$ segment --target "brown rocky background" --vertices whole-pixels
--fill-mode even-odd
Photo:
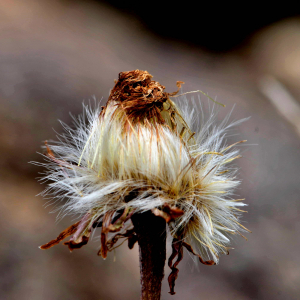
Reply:
[[[300,241],[300,200],[300,112],[300,18],[290,16],[265,26],[249,35],[237,46],[220,45],[202,28],[196,31],[200,41],[197,46],[193,40],[185,41],[173,37],[159,36],[157,32],[146,26],[135,15],[100,2],[85,1],[1,0],[0,5],[0,204],[1,241],[0,246],[0,299],[48,300],[65,299],[103,299],[139,299],[139,275],[137,246],[130,252],[124,244],[104,261],[96,255],[100,240],[97,236],[85,247],[70,254],[66,247],[60,245],[43,252],[37,247],[53,238],[74,220],[70,216],[56,223],[56,214],[51,212],[46,200],[37,195],[45,188],[34,179],[43,170],[27,162],[43,160],[38,154],[45,139],[56,139],[56,132],[63,131],[57,119],[71,123],[70,111],[74,116],[81,112],[83,99],[86,103],[94,94],[97,99],[106,100],[119,72],[137,69],[146,70],[170,92],[176,90],[176,80],[186,81],[182,91],[201,89],[228,107],[220,109],[219,120],[227,114],[235,103],[232,120],[251,116],[250,120],[237,127],[230,141],[247,139],[249,146],[241,148],[244,157],[238,161],[242,183],[238,192],[241,197],[246,197],[249,207],[242,223],[254,232],[246,240],[237,237],[233,243],[234,250],[227,256],[222,256],[218,266],[195,266],[187,253],[180,267],[175,296],[169,295],[166,278],[164,279],[162,299],[216,299],[220,300],[235,299],[299,299],[300,271],[299,255]],[[215,41],[211,50],[201,37],[201,31],[205,32],[203,39]],[[174,27],[181,17],[179,6],[177,15],[173,15]],[[153,22],[165,23],[155,14]],[[201,95],[206,108],[207,99]],[[173,28],[168,22],[168,31]]]

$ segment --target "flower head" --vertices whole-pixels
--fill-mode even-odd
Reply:
[[[236,146],[239,142],[232,145],[226,145],[226,132],[241,121],[229,124],[227,117],[219,126],[215,126],[215,116],[213,112],[205,122],[203,112],[197,109],[197,103],[191,111],[182,95],[178,106],[170,99],[178,93],[166,93],[163,86],[151,79],[151,75],[145,71],[136,70],[119,74],[119,78],[111,92],[106,106],[93,109],[88,106],[84,106],[84,114],[74,121],[76,126],[74,130],[64,124],[66,133],[60,137],[60,141],[46,146],[47,153],[45,166],[48,170],[43,180],[51,181],[44,193],[60,200],[67,199],[61,208],[64,214],[82,214],[82,220],[67,229],[56,239],[40,247],[45,250],[56,244],[66,237],[73,234],[71,240],[65,243],[71,251],[87,243],[93,228],[102,226],[100,255],[105,258],[120,237],[129,238],[129,246],[133,247],[136,237],[129,221],[132,215],[150,211],[166,220],[173,238],[173,252],[169,262],[172,272],[169,279],[171,290],[178,272],[176,265],[171,262],[179,254],[183,247],[199,257],[200,261],[205,264],[214,264],[218,261],[220,253],[228,253],[229,236],[246,229],[238,221],[244,203],[234,197],[234,190],[240,183],[235,177],[237,170],[230,163],[239,156]],[[195,120],[198,125],[196,132],[192,131]],[[108,238],[108,232],[115,232],[114,237]],[[183,82],[177,82],[178,87]]]

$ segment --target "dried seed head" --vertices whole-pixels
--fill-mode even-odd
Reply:
[[[228,125],[228,117],[219,126],[215,126],[215,115],[213,111],[206,122],[202,111],[197,110],[197,103],[192,110],[188,107],[185,97],[179,98],[180,110],[171,99],[177,92],[170,94],[164,91],[165,87],[151,80],[152,76],[146,71],[135,70],[120,73],[106,105],[101,111],[100,107],[93,110],[89,107],[84,107],[88,125],[82,116],[75,120],[76,128],[72,129],[65,125],[66,134],[61,136],[61,141],[47,147],[47,163],[43,164],[49,171],[43,179],[52,181],[43,194],[52,194],[53,198],[68,199],[61,210],[65,213],[85,215],[81,222],[68,229],[55,240],[43,246],[42,249],[49,248],[66,236],[75,233],[70,241],[66,243],[71,250],[86,244],[93,228],[102,227],[100,255],[104,257],[114,246],[118,238],[127,237],[132,248],[136,238],[134,231],[126,231],[126,225],[133,214],[140,213],[151,210],[155,215],[163,217],[166,221],[174,238],[172,256],[168,262],[172,270],[169,280],[172,289],[178,271],[177,266],[183,247],[199,257],[200,263],[213,264],[218,261],[219,253],[228,254],[229,234],[241,234],[245,229],[238,220],[243,203],[233,197],[235,189],[240,182],[235,178],[236,168],[227,165],[239,157],[236,146],[239,142],[229,146],[224,143],[227,130],[243,120]],[[195,119],[200,119],[200,125],[196,133],[191,130]],[[108,232],[117,232],[113,238],[108,239]],[[178,255],[178,262],[173,265],[172,260]],[[195,251],[187,242],[195,246]],[[182,82],[177,82],[179,88]]]

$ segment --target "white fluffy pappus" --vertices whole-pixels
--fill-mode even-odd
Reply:
[[[212,259],[218,263],[219,253],[227,253],[230,234],[238,234],[247,229],[238,222],[244,203],[234,197],[234,191],[240,182],[235,178],[237,169],[229,163],[240,156],[236,144],[226,145],[226,135],[231,128],[245,120],[229,123],[229,116],[225,118],[221,124],[216,125],[216,111],[211,110],[207,119],[198,101],[192,101],[193,108],[184,95],[177,99],[178,107],[168,98],[169,107],[165,106],[161,113],[167,123],[161,124],[153,122],[130,122],[127,115],[114,101],[109,101],[102,113],[100,105],[93,108],[84,105],[84,114],[74,119],[75,129],[62,123],[66,132],[59,137],[59,142],[53,142],[46,146],[48,153],[45,157],[47,162],[42,164],[47,170],[42,180],[50,182],[43,194],[55,200],[66,200],[60,209],[63,215],[68,214],[91,215],[89,223],[100,222],[107,212],[124,210],[129,207],[135,213],[159,209],[166,205],[180,209],[185,213],[169,223],[171,235],[176,236],[184,232],[184,239],[193,245],[198,253],[206,259]],[[176,113],[170,118],[168,113],[170,106]],[[195,133],[190,130],[196,125]]]

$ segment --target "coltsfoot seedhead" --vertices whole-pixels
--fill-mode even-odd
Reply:
[[[139,241],[141,257],[145,251],[143,247],[148,247],[148,256],[140,259],[142,265],[150,261],[148,267],[141,266],[142,286],[148,280],[147,273],[151,267],[151,259],[156,255],[161,255],[162,270],[158,276],[161,283],[165,258],[165,234],[167,226],[173,238],[171,255],[168,261],[171,272],[168,279],[171,294],[175,294],[174,287],[178,272],[178,264],[182,259],[184,247],[206,265],[217,264],[220,253],[228,254],[229,236],[248,230],[238,222],[244,204],[242,199],[234,199],[234,189],[241,183],[235,178],[236,170],[230,163],[240,157],[236,145],[246,141],[239,141],[231,145],[225,145],[226,132],[233,126],[241,122],[228,123],[228,117],[218,127],[215,123],[215,114],[212,110],[207,118],[194,100],[194,108],[188,105],[185,96],[179,95],[178,106],[171,100],[179,92],[169,93],[165,92],[165,87],[155,81],[151,80],[152,76],[146,71],[135,70],[120,73],[118,78],[105,106],[93,109],[85,105],[83,115],[76,119],[74,130],[63,123],[66,133],[60,136],[60,141],[45,145],[46,151],[46,163],[42,164],[47,170],[43,179],[50,182],[43,194],[50,195],[55,199],[68,199],[62,206],[63,214],[77,214],[82,216],[80,221],[72,225],[61,233],[57,238],[39,248],[47,250],[72,234],[70,240],[64,243],[71,251],[80,248],[87,243],[93,230],[97,227],[101,227],[101,247],[98,254],[104,258],[115,248],[119,238],[127,238],[129,249],[133,248],[135,242]],[[149,250],[156,241],[164,249],[157,252]],[[155,296],[146,296],[145,288],[141,299],[159,299],[161,291]],[[143,245],[143,236],[152,236]],[[164,243],[158,242],[164,232]],[[152,284],[147,289],[161,288]],[[197,132],[191,129],[198,123]],[[178,90],[183,82],[177,82]]]

